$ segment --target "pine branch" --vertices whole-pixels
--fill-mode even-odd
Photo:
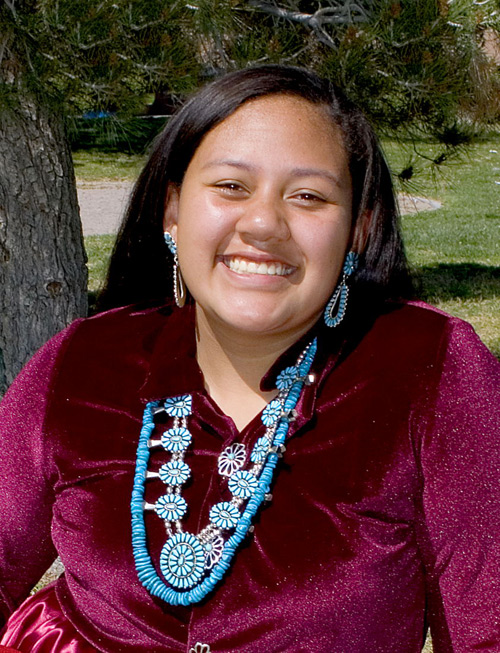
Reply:
[[[311,14],[292,10],[277,6],[265,0],[248,0],[248,5],[256,9],[273,16],[304,25],[311,29],[319,41],[330,48],[337,49],[337,45],[335,41],[326,30],[326,27],[333,25],[348,25],[356,23],[368,23],[372,16],[369,10],[352,0],[336,1],[334,6],[324,7]],[[368,4],[372,5],[371,0]]]
[[[156,27],[164,23],[164,19],[160,18],[155,20],[148,21],[141,24],[134,24],[132,17],[132,12],[133,8],[131,3],[129,6],[129,28],[133,31],[139,32],[145,29]],[[171,7],[171,12],[175,8],[178,3],[174,3],[173,7]]]
[[[8,48],[11,37],[10,35],[4,35],[2,39],[0,45],[0,67],[1,65],[3,60],[6,53],[9,51]]]
[[[303,24],[314,29],[319,27],[323,30],[323,25],[333,24],[340,25],[365,22],[369,22],[372,17],[372,12],[356,2],[349,0],[336,0],[334,6],[321,8],[312,14],[292,10],[277,6],[265,0],[248,0],[248,5],[271,15],[291,21]]]
[[[415,81],[417,82],[412,82],[408,80],[403,79],[399,79],[395,77],[393,73],[389,73],[379,68],[375,68],[376,72],[383,77],[391,80],[395,84],[407,89],[425,89],[427,85],[425,82]]]
[[[17,12],[14,5],[15,5],[15,0],[3,0],[3,1],[5,5],[11,12],[13,16],[14,20],[17,20]]]

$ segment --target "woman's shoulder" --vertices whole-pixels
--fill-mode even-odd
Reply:
[[[75,348],[82,349],[88,348],[89,355],[94,352],[122,350],[126,348],[134,348],[150,340],[154,340],[166,327],[178,322],[180,318],[171,320],[173,312],[179,313],[170,303],[144,303],[115,308],[84,318],[75,321],[67,330],[69,334],[67,348],[71,350]]]
[[[479,338],[474,329],[469,323],[444,311],[421,301],[414,300],[390,303],[374,322],[372,330],[373,335],[384,340],[390,340],[394,349],[398,345],[404,349],[421,350],[425,349],[432,350],[445,348],[453,342],[460,341],[464,347],[468,342],[479,342]]]
[[[115,365],[117,360],[143,352],[147,355],[154,348],[159,336],[165,339],[167,333],[177,331],[185,333],[187,329],[186,321],[180,311],[168,304],[136,304],[112,309],[89,317],[75,319],[71,324],[55,335],[40,348],[27,363],[16,380],[18,384],[22,379],[43,378],[50,387],[61,371],[70,367],[77,373],[80,369],[93,366]],[[172,313],[177,313],[172,321]]]
[[[163,331],[173,310],[169,304],[142,305],[138,304],[113,309],[90,317],[76,319],[68,326],[56,334],[39,349],[26,364],[5,396],[4,402],[13,395],[16,388],[20,388],[25,395],[27,388],[45,388],[44,393],[52,386],[61,368],[67,367],[67,361],[78,362],[79,366],[73,369],[78,370],[80,365],[91,365],[92,361],[109,362],[121,355],[145,348],[156,341],[157,335]]]
[[[388,302],[381,312],[379,319],[384,325],[393,325],[396,329],[404,324],[407,328],[419,330],[423,328],[436,333],[454,326],[458,324],[470,329],[470,325],[467,322],[421,300],[405,300],[401,301]]]
[[[471,325],[465,321],[420,301],[405,301],[388,304],[373,322],[370,328],[351,353],[354,361],[365,368],[373,368],[375,373],[389,374],[391,370],[402,378],[409,378],[415,375],[428,374],[439,376],[444,369],[457,366],[471,369],[480,361],[494,376],[499,374],[500,366],[497,360],[482,342]]]
[[[174,304],[168,300],[163,302],[146,302],[133,304],[110,309],[90,316],[79,321],[81,327],[93,331],[97,331],[108,328],[115,329],[122,329],[127,330],[132,327],[134,328],[145,329],[157,323],[164,323],[166,319],[176,310]]]

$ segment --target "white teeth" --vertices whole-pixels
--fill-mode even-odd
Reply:
[[[232,270],[237,272],[244,273],[247,271],[247,265],[246,261],[238,259],[231,259],[229,265]]]
[[[253,261],[248,261],[238,257],[234,257],[226,260],[226,265],[233,271],[242,274],[253,274],[279,276],[287,276],[293,272],[293,268],[278,262],[267,263],[263,262],[257,263]]]

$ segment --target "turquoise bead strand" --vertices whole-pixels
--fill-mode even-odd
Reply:
[[[259,475],[257,486],[239,519],[234,533],[225,542],[221,556],[210,572],[198,585],[187,591],[178,591],[166,585],[156,572],[148,550],[144,516],[145,481],[150,455],[148,444],[155,427],[153,416],[154,409],[159,407],[160,401],[149,402],[145,407],[142,427],[139,439],[131,503],[132,525],[132,546],[138,578],[143,585],[151,594],[172,605],[189,605],[198,603],[213,590],[229,568],[237,549],[247,534],[253,519],[269,492],[279,457],[275,451],[279,446],[284,444],[288,433],[290,420],[288,416],[296,407],[317,350],[317,342],[315,338],[305,351],[302,359],[297,367],[298,371],[296,379],[291,386],[284,403],[283,414],[279,420],[268,455]]]

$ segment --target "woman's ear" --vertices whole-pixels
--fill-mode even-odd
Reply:
[[[180,190],[178,186],[173,184],[169,184],[166,197],[163,225],[164,231],[168,231],[176,242],[179,199]]]

